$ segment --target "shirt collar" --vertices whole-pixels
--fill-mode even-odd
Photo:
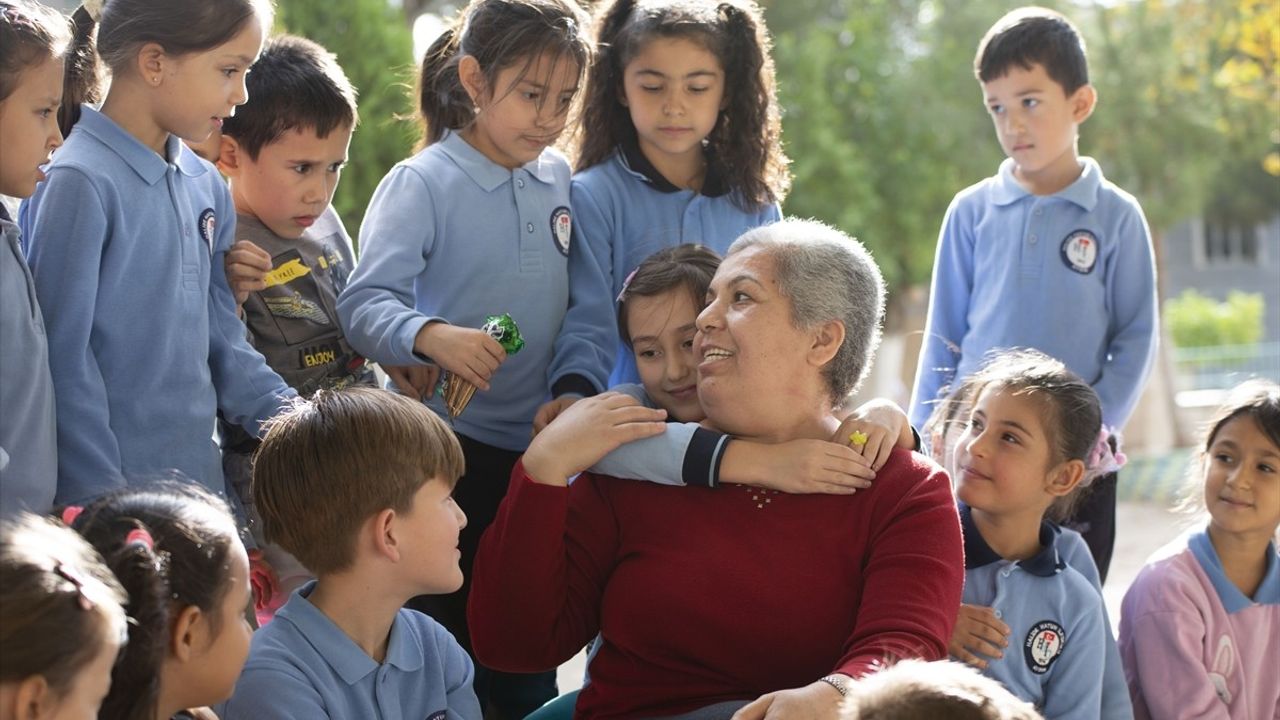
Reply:
[[[1014,563],[1020,568],[1033,575],[1041,577],[1051,577],[1065,567],[1056,550],[1056,539],[1060,531],[1055,525],[1042,520],[1039,533],[1040,551],[1031,558]],[[972,518],[972,510],[962,502],[959,507],[963,533],[966,571],[1005,560],[990,547],[982,536]]]
[[[376,670],[380,666],[327,616],[308,600],[318,581],[313,580],[297,590],[289,600],[276,614],[275,621],[283,619],[294,625],[298,631],[320,654],[346,684],[353,685]],[[385,662],[405,672],[415,672],[423,666],[425,653],[421,640],[410,631],[400,610],[392,624]]]
[[[1100,166],[1092,158],[1083,156],[1078,159],[1082,169],[1081,174],[1072,184],[1051,196],[1067,200],[1077,205],[1087,212],[1091,212],[1096,204],[1102,177]],[[992,193],[992,201],[998,205],[1009,205],[1031,194],[1014,178],[1014,161],[1007,157],[1000,166]]]
[[[124,160],[146,183],[153,185],[164,177],[169,165],[167,161],[108,117],[86,104],[81,106],[81,116],[75,127],[81,127]],[[166,157],[175,158],[174,165],[185,175],[192,177],[203,175],[211,167],[199,158],[176,135],[170,134],[166,140]]]
[[[637,138],[629,133],[617,149],[625,169],[659,192],[666,193],[682,192],[682,189],[672,183],[656,169],[640,149]],[[707,169],[700,194],[709,197],[719,197],[727,194],[729,190],[719,170],[719,163],[715,163],[708,147],[707,151]]]
[[[1193,534],[1188,541],[1188,546],[1213,586],[1226,612],[1232,614],[1257,604],[1280,604],[1280,562],[1274,542],[1268,543],[1266,558],[1266,570],[1262,581],[1252,599],[1246,596],[1227,578],[1220,559],[1207,533],[1203,531]]]
[[[439,142],[443,151],[478,185],[487,192],[492,191],[511,179],[513,171],[495,163],[465,140],[460,133],[449,131]],[[544,152],[536,159],[522,166],[522,169],[544,184],[553,184],[555,180],[554,171],[554,155]]]
[[[13,223],[13,220],[10,215],[6,207],[3,202],[0,202],[0,221],[9,223]]]

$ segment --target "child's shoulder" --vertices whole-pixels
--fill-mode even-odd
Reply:
[[[1190,548],[1190,542],[1195,533],[1189,531],[1165,545],[1150,556],[1131,584],[1125,595],[1126,613],[1170,610],[1185,603],[1187,598],[1202,598],[1212,594],[1206,586],[1208,580]]]
[[[393,637],[399,632],[405,633],[408,637],[413,638],[422,649],[428,659],[435,657],[444,662],[466,653],[451,632],[433,618],[417,610],[401,608],[397,613],[392,630]]]

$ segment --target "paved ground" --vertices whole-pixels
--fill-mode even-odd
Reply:
[[[1149,555],[1182,532],[1187,527],[1186,518],[1166,509],[1164,503],[1125,501],[1119,503],[1117,510],[1118,537],[1109,578],[1104,587],[1104,594],[1112,622],[1118,622],[1120,605],[1125,591]],[[586,657],[581,653],[560,667],[558,676],[561,693],[581,686]]]

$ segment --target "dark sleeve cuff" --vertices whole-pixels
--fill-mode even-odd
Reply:
[[[576,394],[585,397],[592,397],[599,392],[587,377],[577,374],[569,374],[561,377],[552,384],[552,397],[557,398],[566,394]]]
[[[730,436],[704,428],[697,428],[686,450],[682,471],[682,477],[686,486],[715,487],[719,485],[719,473],[725,450]]]

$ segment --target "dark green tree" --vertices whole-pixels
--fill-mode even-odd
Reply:
[[[417,133],[416,125],[399,118],[411,115],[414,104],[411,97],[415,74],[411,32],[401,13],[384,0],[277,0],[277,31],[306,36],[333,52],[359,93],[358,102],[361,121],[350,146],[349,161],[333,202],[353,237],[358,237],[358,230],[369,201],[379,181],[394,164],[410,155]]]

